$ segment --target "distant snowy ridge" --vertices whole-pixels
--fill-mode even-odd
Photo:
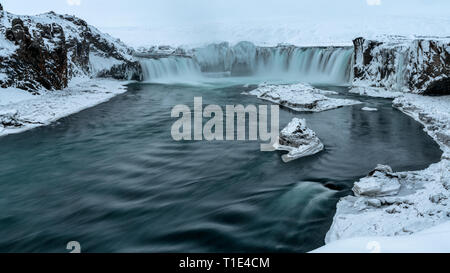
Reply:
[[[364,37],[369,40],[376,39],[381,35],[399,35],[410,37],[429,35],[439,37],[450,35],[450,19],[446,16],[439,17],[433,16],[389,16],[377,14],[354,14],[350,12],[338,18],[331,16],[312,16],[300,13],[296,16],[268,16],[257,18],[249,15],[249,19],[208,21],[204,23],[192,23],[184,22],[181,26],[175,19],[172,23],[157,24],[153,21],[151,26],[119,27],[105,27],[100,29],[119,38],[128,44],[135,47],[149,47],[153,45],[171,45],[177,47],[182,46],[191,48],[204,46],[213,43],[229,42],[232,46],[242,41],[249,41],[258,46],[275,46],[282,43],[305,47],[326,46],[352,46],[352,40],[357,37]]]

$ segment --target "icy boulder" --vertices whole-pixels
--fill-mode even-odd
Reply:
[[[290,85],[261,85],[256,89],[249,92],[250,95],[254,95],[261,99],[282,105],[296,111],[309,112],[318,112],[361,103],[361,102],[355,100],[331,98],[325,95],[336,95],[336,92],[317,89],[307,84],[294,84]]]
[[[313,155],[323,150],[324,146],[316,135],[314,131],[306,127],[306,121],[302,119],[295,118],[280,132],[279,143],[275,145],[276,150],[288,151],[289,153],[281,157],[284,162],[288,162],[299,158],[308,156]]]
[[[369,175],[368,177],[363,178],[358,182],[356,182],[352,190],[356,196],[368,196],[375,197],[386,196],[390,196],[397,195],[400,189],[401,185],[397,175],[393,173],[391,167],[384,165],[378,165]]]
[[[0,110],[0,126],[5,127],[21,127],[23,124],[19,117],[18,111],[14,110]]]

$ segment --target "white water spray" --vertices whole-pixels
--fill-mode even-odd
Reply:
[[[272,79],[316,83],[345,85],[350,83],[351,79],[353,48],[349,47],[314,47],[304,48],[292,46],[258,47],[249,42],[241,42],[231,48],[228,43],[212,44],[202,48],[193,49],[193,58],[173,57],[154,59],[148,59],[141,62],[144,70],[144,80],[155,82],[172,82],[193,81],[202,77],[202,73],[213,72],[225,72],[233,76],[247,76],[270,80]]]

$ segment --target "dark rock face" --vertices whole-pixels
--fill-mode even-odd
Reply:
[[[68,15],[58,15],[52,12],[46,14],[38,15],[51,24],[43,24],[35,21],[35,17],[19,16],[6,13],[7,19],[0,22],[0,39],[6,39],[14,45],[9,54],[0,55],[0,84],[1,88],[15,87],[31,91],[40,89],[59,90],[66,87],[70,79],[77,76],[90,77],[99,76],[130,80],[141,80],[142,70],[140,65],[132,59],[133,50],[129,48],[122,43],[88,25],[84,20]],[[91,71],[91,58],[92,54],[111,61],[111,67],[105,67],[102,71]],[[2,22],[10,22],[10,26],[4,26]],[[1,11],[0,16],[6,16]]]
[[[35,90],[43,87],[50,90],[57,89],[61,89],[67,86],[68,79],[67,76],[67,51],[65,45],[65,38],[63,28],[56,24],[48,25],[36,24],[35,36],[32,37],[28,28],[21,19],[16,18],[12,20],[11,28],[6,29],[6,38],[15,44],[18,48],[14,54],[9,58],[1,62],[0,68],[5,69],[10,77],[8,81],[1,83],[2,87],[14,85],[19,88],[27,90]]]
[[[101,72],[97,75],[98,77],[109,78],[113,78],[119,80],[125,80],[142,81],[143,79],[143,73],[141,65],[139,62],[125,62],[125,63],[118,65],[114,65],[110,70],[106,70]]]
[[[446,39],[408,39],[401,37],[390,37],[385,41],[380,41],[366,40],[363,38],[358,38],[353,41],[355,50],[354,81],[356,85],[360,84],[407,92],[420,93],[426,95],[450,95],[450,40]]]
[[[424,95],[435,96],[450,95],[450,78],[443,78],[443,79],[432,82],[429,86],[423,93]]]

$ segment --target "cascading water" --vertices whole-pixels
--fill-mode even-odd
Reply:
[[[200,67],[196,61],[191,58],[183,57],[170,56],[170,57],[154,59],[144,59],[140,60],[143,71],[143,77],[145,81],[159,82],[164,83],[172,83],[189,81],[201,78],[201,72]]]
[[[353,47],[298,47],[292,46],[258,47],[249,42],[241,42],[231,48],[228,43],[212,44],[202,48],[193,49],[193,59],[173,56],[166,58],[142,60],[144,79],[148,81],[179,81],[180,79],[189,80],[201,77],[201,72],[226,72],[234,76],[248,76],[271,80],[271,79],[345,85],[351,82]]]

